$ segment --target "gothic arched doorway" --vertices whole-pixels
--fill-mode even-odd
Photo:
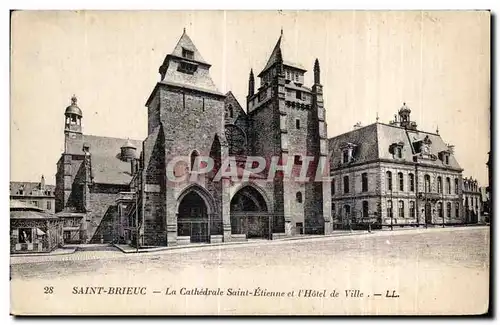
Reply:
[[[207,206],[203,198],[195,191],[191,191],[184,196],[180,202],[178,210],[178,216],[177,220],[178,228],[177,232],[178,236],[190,236],[190,242],[210,242],[209,215],[207,210]]]
[[[231,224],[231,230],[232,234],[245,234],[247,238],[271,238],[272,220],[265,200],[261,193],[251,186],[245,186],[236,193],[233,197],[230,204]]]

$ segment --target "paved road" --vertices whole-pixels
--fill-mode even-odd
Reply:
[[[178,291],[182,288],[204,287],[240,290],[253,290],[258,287],[271,291],[327,288],[331,290],[361,289],[366,295],[396,289],[400,297],[397,301],[388,299],[376,301],[341,299],[333,302],[322,299],[305,303],[301,299],[253,300],[257,297],[241,297],[237,299],[184,296],[174,303],[167,297],[158,300],[147,295],[149,312],[169,313],[190,312],[214,313],[251,313],[258,309],[280,314],[310,312],[333,314],[351,313],[358,314],[370,309],[383,313],[434,313],[447,314],[484,312],[487,304],[489,261],[489,227],[475,227],[385,232],[363,235],[278,242],[256,242],[246,245],[203,248],[191,248],[142,254],[125,254],[115,251],[83,252],[45,261],[12,265],[12,289],[17,292],[47,285],[54,286],[65,294],[70,294],[73,286],[100,285],[104,286],[125,285],[147,286],[149,290],[165,291],[167,287]],[[144,305],[122,298],[130,304],[127,310],[132,313],[144,311]],[[109,312],[117,306],[104,303],[93,307],[103,312]],[[68,301],[79,297],[69,295]]]

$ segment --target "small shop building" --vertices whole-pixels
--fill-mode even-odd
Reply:
[[[10,200],[10,229],[11,227],[10,248],[11,254],[24,253],[49,252],[63,245],[62,226],[61,220],[53,214],[36,206],[32,206],[17,200]]]

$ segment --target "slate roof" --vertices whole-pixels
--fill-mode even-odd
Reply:
[[[342,146],[349,142],[356,145],[354,156],[355,161],[353,163],[358,164],[380,160],[393,160],[396,162],[400,161],[413,163],[413,157],[416,152],[413,143],[417,140],[427,137],[432,143],[430,147],[430,153],[439,157],[439,152],[448,150],[447,145],[438,134],[415,130],[407,130],[401,127],[377,122],[348,132],[329,139],[329,144],[330,161],[333,168],[340,168],[342,157]],[[432,166],[459,169],[461,168],[453,154],[450,154],[448,166],[441,159],[429,160],[431,159],[419,160],[419,163]],[[400,142],[403,144],[402,159],[398,160],[394,160],[393,156],[389,149],[392,144]]]
[[[13,210],[29,210],[43,212],[44,210],[36,206],[17,200],[13,199],[11,199],[10,202],[10,209]]]
[[[39,195],[42,193],[36,193],[41,190],[40,189],[40,182],[27,182],[11,181],[10,184],[10,195],[13,196],[20,196],[19,191],[23,185],[24,187],[23,192],[23,196],[31,196],[29,195],[38,196],[47,196],[54,197],[54,193],[55,187],[54,185],[45,185],[44,191],[50,191],[50,195]]]
[[[283,36],[284,35],[281,35],[278,40],[265,66],[263,70],[259,73],[258,77],[259,77],[266,71],[274,65],[277,61],[277,57],[278,49],[282,50],[281,51],[282,56],[283,60],[283,64],[290,67],[298,69],[298,70],[307,71],[304,67],[299,64],[288,61],[285,59],[284,44],[285,40]]]
[[[185,31],[184,31],[174,49],[171,53],[171,55],[181,58],[183,58],[182,54],[183,52],[183,48],[194,52],[194,56],[193,60],[200,63],[208,64],[203,58],[191,39],[186,33]]]
[[[188,35],[184,32],[171,53],[167,55],[160,69],[160,72],[165,70],[165,74],[159,84],[171,85],[172,86],[189,88],[194,90],[207,92],[223,96],[223,94],[218,90],[209,73],[210,64],[205,61],[196,47]],[[182,62],[193,64],[198,66],[194,73],[188,73],[177,71]],[[193,58],[191,59],[182,56],[183,49],[189,50],[193,52]],[[151,98],[151,95],[146,104],[147,106]],[[152,95],[156,92],[156,87],[153,91]]]
[[[129,183],[131,179],[131,173],[130,175],[131,166],[130,162],[120,160],[121,147],[125,145],[128,146],[134,146],[137,148],[136,157],[139,157],[142,147],[142,141],[137,140],[89,135],[83,135],[83,141],[72,141],[68,149],[65,153],[83,155],[83,144],[88,145],[91,158],[92,175],[95,183],[125,185]],[[75,165],[82,163],[78,160],[72,160],[75,167],[71,170],[76,174],[79,168]]]
[[[123,161],[115,157],[111,156],[92,155],[91,158],[92,169],[92,173],[93,179],[95,183],[104,184],[110,184],[125,185],[129,184],[132,177],[131,172],[131,162]]]
[[[22,202],[18,200],[10,200],[10,219],[40,219],[42,220],[47,219],[57,219],[57,217],[38,207]]]
[[[241,117],[244,118],[246,117],[246,113],[234,95],[230,90],[225,96],[226,96],[225,101],[225,105],[227,108],[230,104],[231,105],[233,109],[233,115],[232,119],[231,117],[226,118],[226,123],[235,123],[236,120]]]

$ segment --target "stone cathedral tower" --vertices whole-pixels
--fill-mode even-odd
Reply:
[[[327,157],[325,110],[323,106],[322,87],[320,83],[320,69],[318,59],[314,65],[314,84],[312,89],[304,86],[304,75],[307,70],[295,63],[287,61],[284,52],[284,38],[282,32],[264,68],[258,75],[260,86],[255,92],[255,82],[252,70],[250,74],[247,101],[247,108],[249,124],[249,139],[252,155],[263,156],[270,160],[272,156],[281,157],[282,163],[293,164],[293,175],[298,176],[303,166],[309,160],[311,166],[316,166],[323,156],[324,161]],[[277,172],[274,183],[274,192],[275,212],[280,213],[284,216],[283,224],[284,232],[288,235],[304,233],[331,233],[331,207],[330,186],[329,182],[314,182],[314,177],[307,182],[288,179]]]

